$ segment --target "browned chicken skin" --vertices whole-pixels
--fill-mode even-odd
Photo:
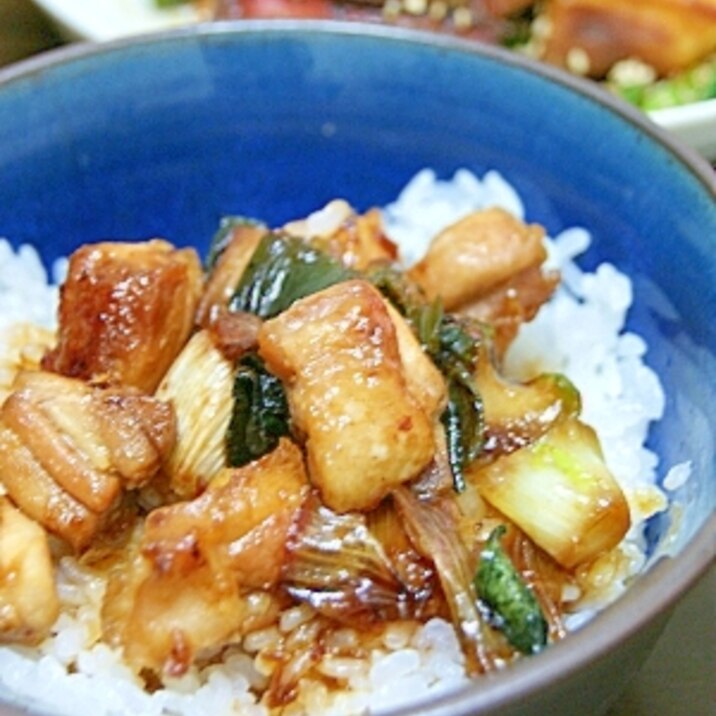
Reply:
[[[200,263],[195,251],[191,249],[178,250],[165,241],[154,240],[143,243],[103,243],[83,246],[70,257],[68,276],[61,290],[58,345],[43,358],[44,368],[67,376],[134,387],[152,393],[190,334],[203,281]]]
[[[202,496],[194,500],[156,509],[148,515],[135,557],[115,570],[103,609],[105,632],[110,641],[123,647],[127,659],[136,666],[176,675],[185,672],[198,650],[224,644],[234,634],[245,633],[273,621],[279,602],[265,591],[275,585],[281,574],[288,532],[309,489],[300,450],[288,440],[283,440],[275,451],[261,459],[237,470],[228,469],[217,477]]]
[[[14,502],[27,514],[79,550],[87,546],[117,503],[123,488],[137,488],[147,483],[160,469],[175,440],[174,415],[169,405],[128,388],[96,388],[78,380],[43,372],[26,372],[18,376],[15,389],[0,409],[0,478]]]
[[[539,266],[547,256],[543,245],[544,231],[541,226],[525,224],[504,210],[496,208],[473,213],[446,228],[435,237],[423,259],[410,270],[409,274],[423,289],[430,299],[440,297],[447,311],[453,311],[486,295],[512,277],[532,266]]]
[[[432,420],[409,389],[405,367],[402,363],[395,328],[381,296],[370,284],[358,280],[341,283],[296,302],[285,312],[265,323],[259,335],[259,348],[270,369],[286,383],[294,424],[306,437],[306,448],[311,479],[321,490],[324,503],[339,512],[375,507],[392,487],[416,476],[432,459],[434,452]]]
[[[501,356],[515,337],[521,324],[532,319],[541,305],[549,299],[559,282],[558,272],[544,270],[542,265],[546,258],[546,250],[543,243],[544,231],[540,226],[526,224],[502,209],[495,208],[473,213],[446,228],[435,237],[423,259],[408,272],[431,299],[440,298],[447,310],[476,319],[490,326],[496,355]]]

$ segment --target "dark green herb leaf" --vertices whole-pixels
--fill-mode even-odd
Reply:
[[[366,273],[365,278],[373,284],[396,308],[401,314],[410,320],[413,312],[423,307],[426,303],[426,298],[418,285],[408,278],[406,274],[390,264],[381,263],[370,268]]]
[[[441,417],[442,422],[445,432],[449,465],[452,473],[454,489],[459,493],[464,491],[466,486],[464,476],[465,452],[462,437],[462,429],[461,414],[459,404],[459,391],[452,385],[448,385],[448,403]]]
[[[227,463],[233,467],[239,467],[268,453],[276,447],[280,438],[289,434],[289,411],[284,389],[279,379],[267,371],[261,358],[255,353],[249,353],[244,356],[239,363],[233,389],[234,406],[226,437]]]
[[[440,322],[439,329],[439,360],[452,373],[456,373],[463,377],[471,376],[475,367],[479,345],[477,339],[460,323],[456,319],[445,315]]]
[[[473,384],[466,384],[454,379],[448,379],[448,403],[441,417],[441,421],[445,430],[449,463],[453,477],[453,484],[456,491],[461,493],[465,488],[464,470],[479,454],[484,441],[483,435],[484,431],[483,408],[482,401]]]
[[[231,311],[247,311],[265,319],[270,318],[285,310],[296,300],[353,277],[355,274],[329,255],[311,246],[301,239],[275,234],[267,234],[260,242],[229,304]]]
[[[460,492],[465,489],[464,468],[478,456],[483,446],[485,429],[483,405],[474,377],[480,343],[475,335],[453,317],[446,315],[439,301],[428,303],[418,286],[402,273],[391,267],[385,266],[372,272],[368,277],[408,320],[426,352],[446,378],[448,385],[448,404],[441,418],[446,434],[449,462],[456,491]]]
[[[438,355],[442,341],[441,335],[445,317],[444,311],[442,305],[438,300],[425,306],[419,311],[415,312],[413,319],[415,327],[418,337],[428,354],[434,357]]]
[[[442,421],[445,428],[449,461],[456,491],[461,492],[464,488],[464,469],[479,455],[484,443],[485,425],[483,403],[474,377],[477,358],[480,346],[477,340],[465,327],[449,316],[442,315],[437,328],[437,350],[429,351],[436,364],[446,377],[448,384],[448,404],[442,416]]]
[[[495,619],[495,626],[501,630],[512,646],[526,654],[538,653],[547,643],[547,623],[535,595],[519,574],[505,552],[500,541],[506,530],[505,525],[500,525],[491,534],[481,553],[480,562],[475,580],[475,585],[478,596],[491,611]]]

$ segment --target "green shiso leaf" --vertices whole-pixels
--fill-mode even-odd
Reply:
[[[289,434],[290,428],[290,418],[287,400],[281,381],[267,370],[263,361],[256,353],[248,353],[240,360],[235,378],[233,390],[233,410],[226,436],[226,451],[228,464],[232,467],[240,467],[272,451],[278,444],[280,438]]]
[[[501,540],[506,531],[506,527],[500,524],[491,534],[481,553],[479,566],[475,579],[475,588],[480,599],[492,611],[495,626],[501,630],[511,645],[523,653],[532,654],[539,652],[547,643],[548,630],[546,621],[535,595],[519,574],[502,547]]]
[[[369,275],[370,279],[406,318],[411,325],[424,349],[447,380],[448,390],[448,404],[441,418],[445,432],[450,466],[455,490],[461,492],[465,489],[464,470],[479,454],[483,446],[485,428],[483,404],[474,376],[480,343],[466,326],[445,313],[440,302],[427,302],[420,289],[403,274],[391,267],[382,267]]]
[[[230,310],[250,312],[264,319],[273,317],[286,310],[294,301],[351,278],[357,275],[328,254],[313,247],[302,239],[269,233],[260,242],[229,304]]]

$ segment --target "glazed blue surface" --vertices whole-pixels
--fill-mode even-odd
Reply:
[[[588,227],[596,239],[587,263],[608,259],[630,273],[638,290],[632,324],[652,344],[649,360],[662,374],[668,394],[667,418],[653,432],[653,443],[667,464],[694,459],[701,504],[713,504],[715,467],[714,449],[716,270],[716,215],[713,182],[688,167],[675,149],[633,112],[618,110],[578,83],[531,71],[511,56],[408,36],[358,35],[338,29],[297,32],[279,25],[253,32],[249,23],[244,33],[216,30],[110,46],[100,53],[76,52],[59,64],[38,63],[6,74],[0,91],[0,236],[37,245],[47,261],[88,240],[160,237],[205,248],[222,214],[247,214],[274,223],[300,216],[339,194],[361,209],[388,202],[417,170],[428,165],[446,177],[462,166],[479,173],[497,168],[524,196],[529,219],[544,223],[551,232],[576,223]],[[664,525],[650,526],[657,537]]]

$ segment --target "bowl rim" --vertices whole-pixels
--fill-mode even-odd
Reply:
[[[177,8],[152,9],[148,1],[134,0],[130,3],[113,0],[109,2],[96,2],[91,9],[82,9],[79,2],[65,3],[60,0],[35,0],[35,4],[58,25],[66,39],[94,41],[105,41],[130,35],[139,32],[151,32],[203,21],[204,17],[190,4]],[[712,161],[716,161],[716,146],[703,136],[716,121],[716,99],[692,102],[676,106],[645,111],[656,123],[676,134],[684,141]],[[119,2],[122,6],[121,14],[126,16],[125,25],[118,25],[101,17],[105,12],[104,5],[115,6]],[[133,19],[145,12],[152,12],[149,16],[143,17],[138,26],[133,26]]]
[[[507,669],[428,700],[389,711],[390,716],[457,716],[492,712],[523,701],[546,687],[569,679],[669,611],[716,561],[716,515],[712,512],[676,558],[663,557],[651,565],[621,597],[565,640],[552,645],[536,658],[521,660]],[[551,66],[541,64],[503,48],[414,29],[368,23],[327,20],[239,20],[197,24],[100,42],[82,42],[56,48],[0,69],[0,90],[14,83],[41,75],[57,67],[146,45],[207,40],[218,37],[241,37],[257,35],[329,35],[365,37],[428,46],[434,49],[476,55],[505,64],[556,83],[612,112],[670,152],[684,171],[691,173],[716,200],[716,173],[704,158],[651,120],[644,113],[588,81]],[[0,692],[0,713],[12,704],[3,704]]]
[[[34,4],[60,28],[62,35],[68,39],[90,41],[104,41],[126,37],[139,32],[159,31],[198,22],[200,18],[199,12],[195,5],[189,3],[173,7],[159,8],[156,3],[136,1],[129,3],[114,0],[89,3],[82,0],[33,0]],[[140,22],[132,22],[138,17]]]
[[[477,55],[490,59],[551,81],[583,96],[615,114],[666,148],[716,195],[716,178],[707,159],[643,111],[604,89],[594,82],[552,65],[533,60],[526,56],[503,47],[450,35],[405,27],[360,21],[267,18],[261,19],[205,21],[101,41],[82,40],[46,50],[28,58],[0,67],[0,87],[46,72],[60,65],[141,46],[171,42],[207,39],[215,36],[267,34],[311,34],[373,37],[392,42],[400,42],[436,47],[442,50]]]

